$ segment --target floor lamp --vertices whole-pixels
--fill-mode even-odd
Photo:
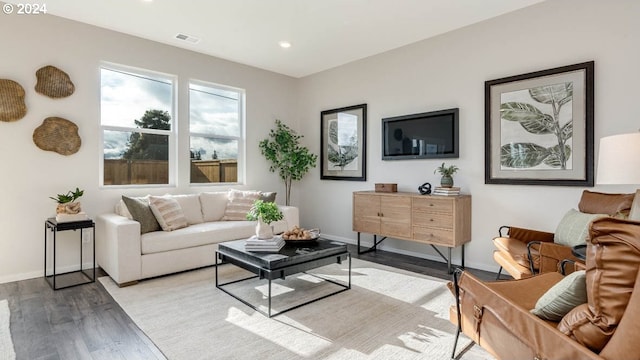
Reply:
[[[636,185],[640,185],[640,132],[627,134],[617,135],[604,137],[600,139],[599,155],[598,161],[597,180],[597,184],[616,184],[620,185],[625,184]],[[630,213],[629,218],[636,221],[640,221],[640,189],[637,189]]]

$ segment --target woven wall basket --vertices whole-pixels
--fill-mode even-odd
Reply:
[[[6,79],[0,79],[0,121],[9,122],[17,121],[25,116],[27,112],[27,108],[24,100],[25,98],[25,91],[21,85],[14,81]]]
[[[70,155],[76,153],[79,149],[81,145],[81,139],[78,134],[78,128],[76,124],[68,120],[57,117],[47,117],[39,127],[34,130],[33,137],[34,143],[41,149],[47,151],[53,151],[63,155]]]
[[[49,65],[41,68],[36,71],[37,83],[35,87],[36,92],[52,98],[61,98],[70,96],[74,92],[75,87],[68,74],[58,68]]]

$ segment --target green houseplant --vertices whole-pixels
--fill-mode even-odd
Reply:
[[[452,175],[456,173],[460,169],[455,165],[446,166],[444,162],[438,167],[434,170],[434,174],[438,173],[442,175],[441,180],[441,187],[452,187],[454,183]]]
[[[266,202],[262,200],[256,200],[251,209],[247,214],[247,219],[253,221],[258,221],[256,227],[256,236],[261,239],[272,238],[273,236],[273,230],[270,224],[275,221],[281,220],[283,216],[276,203],[272,202]]]
[[[69,191],[65,194],[57,194],[56,197],[49,197],[58,203],[56,210],[57,215],[61,213],[68,214],[78,214],[81,210],[81,204],[75,201],[83,195],[84,191],[76,187],[75,191]]]
[[[317,155],[311,153],[308,148],[300,145],[300,140],[303,136],[298,134],[293,130],[279,120],[275,120],[276,128],[270,130],[268,138],[261,141],[259,145],[261,152],[271,164],[270,169],[271,172],[278,172],[278,174],[285,184],[285,205],[290,205],[290,193],[293,180],[299,181],[311,168],[316,166]]]

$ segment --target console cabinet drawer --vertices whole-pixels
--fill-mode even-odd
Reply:
[[[421,212],[429,212],[452,214],[454,206],[454,202],[449,198],[441,199],[431,197],[427,198],[413,198],[413,210]]]
[[[423,242],[433,244],[447,246],[452,247],[454,243],[453,231],[449,230],[433,228],[414,226],[413,229],[413,239],[419,242]]]
[[[453,219],[450,214],[436,213],[414,211],[412,215],[412,222],[414,226],[420,226],[424,227],[433,228],[453,229]]]

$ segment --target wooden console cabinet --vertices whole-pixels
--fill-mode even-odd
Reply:
[[[353,192],[353,231],[357,231],[358,253],[360,254],[371,251],[375,251],[378,244],[388,237],[429,244],[447,261],[449,272],[451,272],[451,249],[460,246],[462,251],[461,266],[464,267],[464,244],[471,240],[471,195],[447,196],[435,196],[401,192],[391,193],[385,193],[370,191]],[[374,243],[372,247],[364,251],[360,251],[360,233],[369,233],[374,235]],[[435,246],[448,247],[448,257],[445,257]],[[379,242],[376,236],[381,236]]]

